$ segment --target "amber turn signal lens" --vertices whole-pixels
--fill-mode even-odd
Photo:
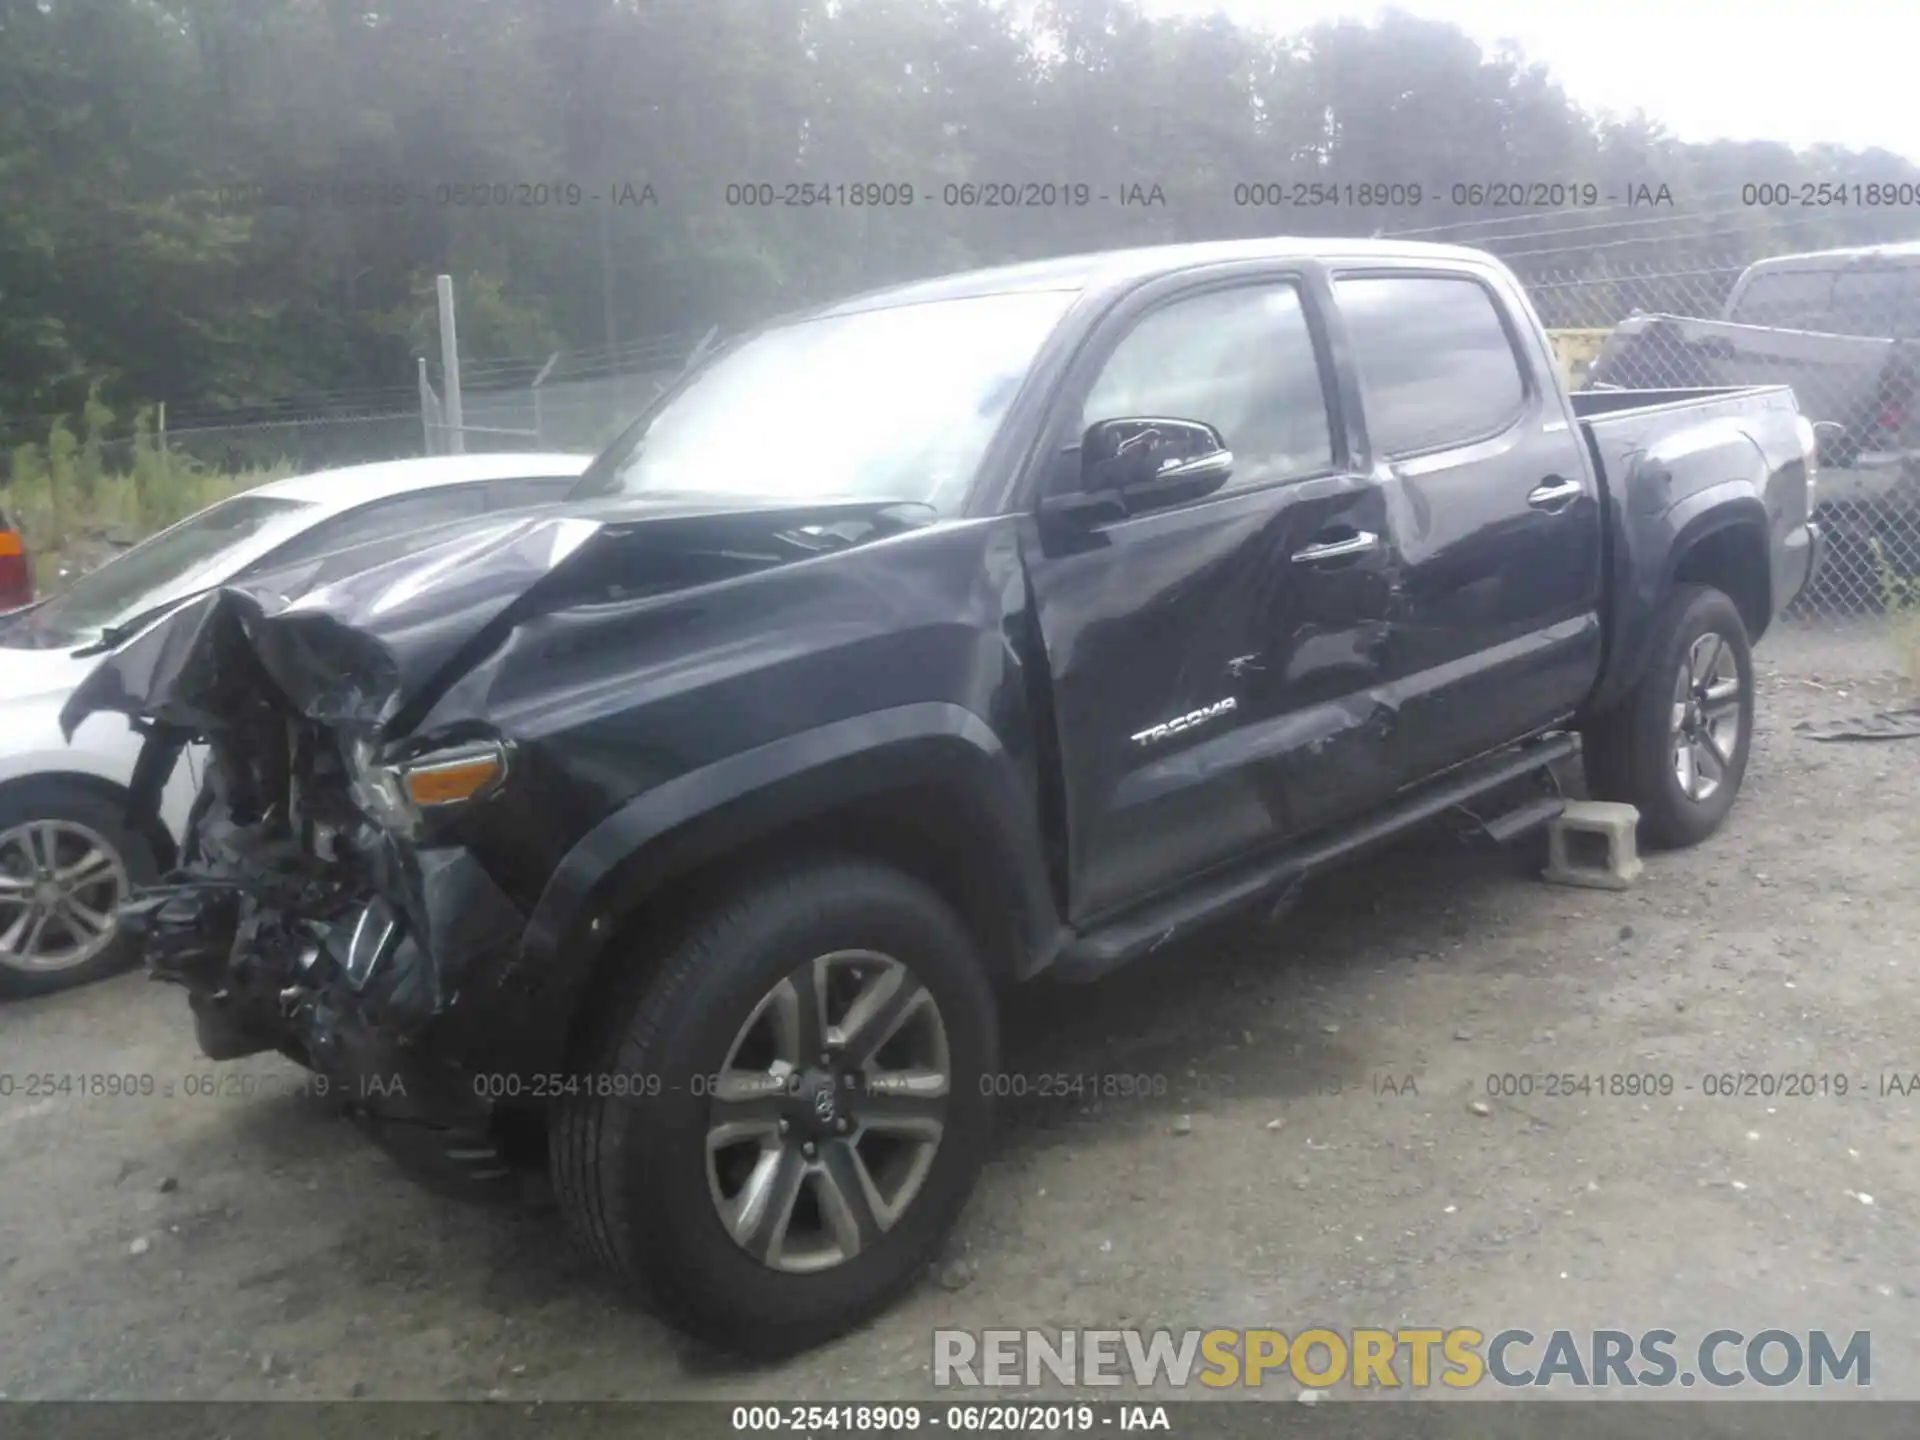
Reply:
[[[404,773],[404,785],[409,798],[416,806],[429,807],[469,800],[493,784],[503,773],[503,759],[497,754],[487,754],[413,768]]]

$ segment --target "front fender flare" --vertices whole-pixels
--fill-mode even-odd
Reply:
[[[937,784],[943,801],[967,807],[961,821],[992,836],[991,852],[978,857],[1004,889],[1014,926],[1013,972],[1026,975],[1049,960],[1065,936],[1044,857],[1034,801],[1017,763],[985,720],[957,705],[928,701],[855,717],[793,735],[687,773],[641,794],[595,826],[567,853],[545,887],[526,926],[517,967],[539,1018],[525,1030],[531,1045],[548,1053],[528,1059],[532,1069],[560,1064],[574,1014],[622,921],[675,880],[706,862],[786,827],[888,792]]]

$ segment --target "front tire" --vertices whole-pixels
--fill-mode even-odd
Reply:
[[[844,859],[795,865],[736,891],[698,916],[655,964],[640,964],[610,1004],[577,1069],[580,1093],[563,1098],[554,1117],[550,1155],[556,1197],[574,1232],[627,1289],[670,1323],[719,1348],[765,1358],[798,1352],[846,1331],[886,1305],[919,1275],[957,1219],[984,1160],[992,1117],[986,1081],[996,1065],[997,1029],[992,990],[969,933],[950,907],[923,883],[872,861]]]
[[[48,993],[94,981],[126,968],[135,957],[114,928],[114,911],[132,888],[155,881],[159,869],[152,845],[127,826],[121,805],[96,790],[57,780],[22,785],[0,797],[0,996],[21,997]]]
[[[1651,847],[1678,848],[1696,845],[1719,829],[1736,800],[1748,763],[1754,723],[1754,677],[1750,644],[1741,614],[1728,595],[1704,585],[1677,587],[1656,616],[1647,666],[1635,690],[1613,710],[1588,726],[1583,738],[1588,789],[1596,798],[1632,803],[1640,810],[1639,837]]]

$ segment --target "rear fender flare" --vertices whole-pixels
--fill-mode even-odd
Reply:
[[[1591,713],[1605,712],[1631,692],[1644,671],[1651,651],[1653,620],[1677,583],[1677,574],[1688,552],[1709,536],[1732,529],[1750,530],[1766,555],[1769,522],[1767,509],[1750,480],[1724,481],[1694,493],[1650,521],[1655,533],[1644,537],[1640,543],[1661,556],[1657,565],[1630,565],[1633,573],[1626,577],[1616,641],[1604,676],[1588,708]]]

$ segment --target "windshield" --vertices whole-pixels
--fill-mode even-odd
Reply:
[[[768,331],[723,354],[597,462],[575,496],[677,492],[698,492],[802,498],[896,499],[926,502],[945,515],[958,510],[982,457],[1045,338],[1074,299],[1073,292],[1046,291],[919,303],[800,322]]]
[[[75,580],[65,589],[22,617],[25,635],[39,645],[78,645],[91,640],[103,629],[226,578],[237,563],[236,549],[272,532],[292,533],[301,527],[299,513],[312,508],[308,502],[245,493],[216,504],[128,550]]]

